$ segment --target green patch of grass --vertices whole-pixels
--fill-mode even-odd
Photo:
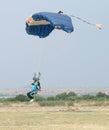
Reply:
[[[59,100],[54,101],[50,101],[44,100],[46,101],[40,101],[37,103],[41,106],[65,106],[66,104],[66,102],[64,101],[57,101]]]

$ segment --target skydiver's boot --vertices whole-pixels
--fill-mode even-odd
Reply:
[[[35,100],[33,99],[31,99],[30,102],[31,103]]]

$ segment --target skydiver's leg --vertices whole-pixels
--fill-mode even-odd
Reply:
[[[27,93],[27,96],[31,99],[35,98],[34,97],[34,93],[35,92],[31,91]]]

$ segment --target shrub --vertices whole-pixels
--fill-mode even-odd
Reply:
[[[96,94],[96,97],[105,97],[105,93],[99,92]]]
[[[87,100],[91,100],[94,99],[94,96],[87,94],[86,95],[82,95],[81,99]]]
[[[54,101],[55,99],[55,97],[51,96],[52,97],[48,97],[47,100],[51,100]]]
[[[35,96],[35,101],[43,101],[44,99],[44,98],[38,95]]]
[[[68,104],[66,105],[70,106],[74,106],[74,102],[72,101],[70,101],[66,103]]]
[[[67,97],[67,93],[66,92],[56,95],[56,99],[65,100]]]
[[[78,95],[74,92],[70,92],[69,91],[68,96],[71,96],[76,97]]]
[[[23,102],[28,101],[28,97],[25,95],[19,94],[21,95],[17,95],[14,100],[16,101],[20,101]]]

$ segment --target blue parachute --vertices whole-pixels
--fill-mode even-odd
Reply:
[[[27,18],[26,23],[26,32],[31,35],[39,36],[41,38],[47,37],[54,29],[57,29],[62,30],[68,33],[69,33],[73,32],[74,28],[73,27],[71,18],[69,16],[62,13],[57,13],[45,12],[41,12],[39,13],[33,14],[33,15]]]

